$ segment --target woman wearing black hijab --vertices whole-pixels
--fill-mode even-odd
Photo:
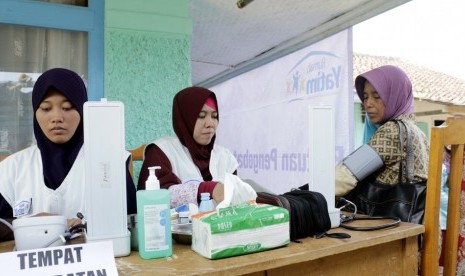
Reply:
[[[73,71],[61,68],[54,68],[43,73],[35,83],[32,94],[32,105],[34,114],[33,123],[34,133],[37,144],[16,153],[8,157],[0,163],[0,209],[0,216],[3,218],[20,217],[24,215],[35,215],[40,213],[59,214],[68,218],[70,224],[77,213],[85,210],[85,195],[84,188],[85,182],[83,146],[84,141],[83,124],[83,106],[87,99],[86,87],[82,79]],[[128,213],[136,213],[135,194],[135,186],[127,170],[127,207]]]
[[[170,190],[172,208],[185,203],[198,203],[201,193],[208,192],[217,203],[223,200],[224,194],[223,181],[226,173],[236,174],[238,166],[237,160],[228,149],[215,144],[216,132],[219,121],[219,114],[216,96],[212,91],[201,87],[188,87],[178,92],[174,97],[172,114],[173,118],[173,127],[176,137],[165,137],[157,140],[148,145],[144,151],[144,160],[139,176],[138,189],[145,189],[145,182],[148,176],[148,167],[160,165],[161,169],[156,170],[156,175],[160,182],[160,187]]]

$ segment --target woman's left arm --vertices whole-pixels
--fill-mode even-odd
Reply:
[[[12,209],[8,202],[4,199],[2,195],[0,193],[0,218],[1,218],[11,224],[13,220],[12,213]],[[4,241],[13,240],[14,238],[13,232],[8,226],[3,223],[0,223],[0,241]]]

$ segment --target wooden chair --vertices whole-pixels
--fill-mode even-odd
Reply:
[[[12,153],[8,150],[4,149],[0,149],[0,161],[1,161],[10,155]]]
[[[447,233],[445,242],[444,267],[444,271],[443,275],[456,275],[460,212],[460,200],[463,166],[463,160],[465,140],[465,117],[447,118],[445,126],[433,127],[431,133],[427,190],[424,223],[425,229],[423,249],[421,256],[421,275],[432,275],[437,276],[439,271],[439,237],[440,233],[439,224],[440,196],[442,169],[442,165],[445,146],[451,145],[451,153],[449,183],[449,191],[447,217]]]
[[[5,153],[0,153],[0,161],[1,161],[10,155]]]
[[[138,147],[134,149],[130,150],[127,150],[131,153],[131,157],[129,166],[129,170],[134,180],[134,166],[133,161],[143,161],[143,153],[146,146],[146,144],[143,144]]]

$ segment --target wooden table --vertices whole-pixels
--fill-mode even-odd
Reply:
[[[340,228],[333,229],[328,232],[344,232],[353,236],[348,239],[337,239],[326,237],[320,239],[310,238],[302,239],[300,243],[292,243],[285,247],[263,252],[217,260],[209,260],[192,251],[189,245],[174,244],[173,255],[169,258],[146,260],[140,258],[137,252],[133,251],[129,256],[116,258],[117,267],[120,275],[241,275],[245,274],[252,275],[344,275],[417,275],[418,263],[418,246],[417,237],[424,232],[424,226],[402,222],[398,227],[390,229],[371,231],[351,231]],[[0,243],[0,252],[7,252],[12,250],[15,243],[11,242]]]

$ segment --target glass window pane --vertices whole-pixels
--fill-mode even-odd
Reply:
[[[87,32],[78,32],[0,24],[0,81],[0,160],[10,154],[25,148],[34,143],[32,125],[32,113],[31,94],[33,85],[42,72],[48,69],[56,67],[62,67],[70,69],[76,72],[86,80],[87,76]]]

